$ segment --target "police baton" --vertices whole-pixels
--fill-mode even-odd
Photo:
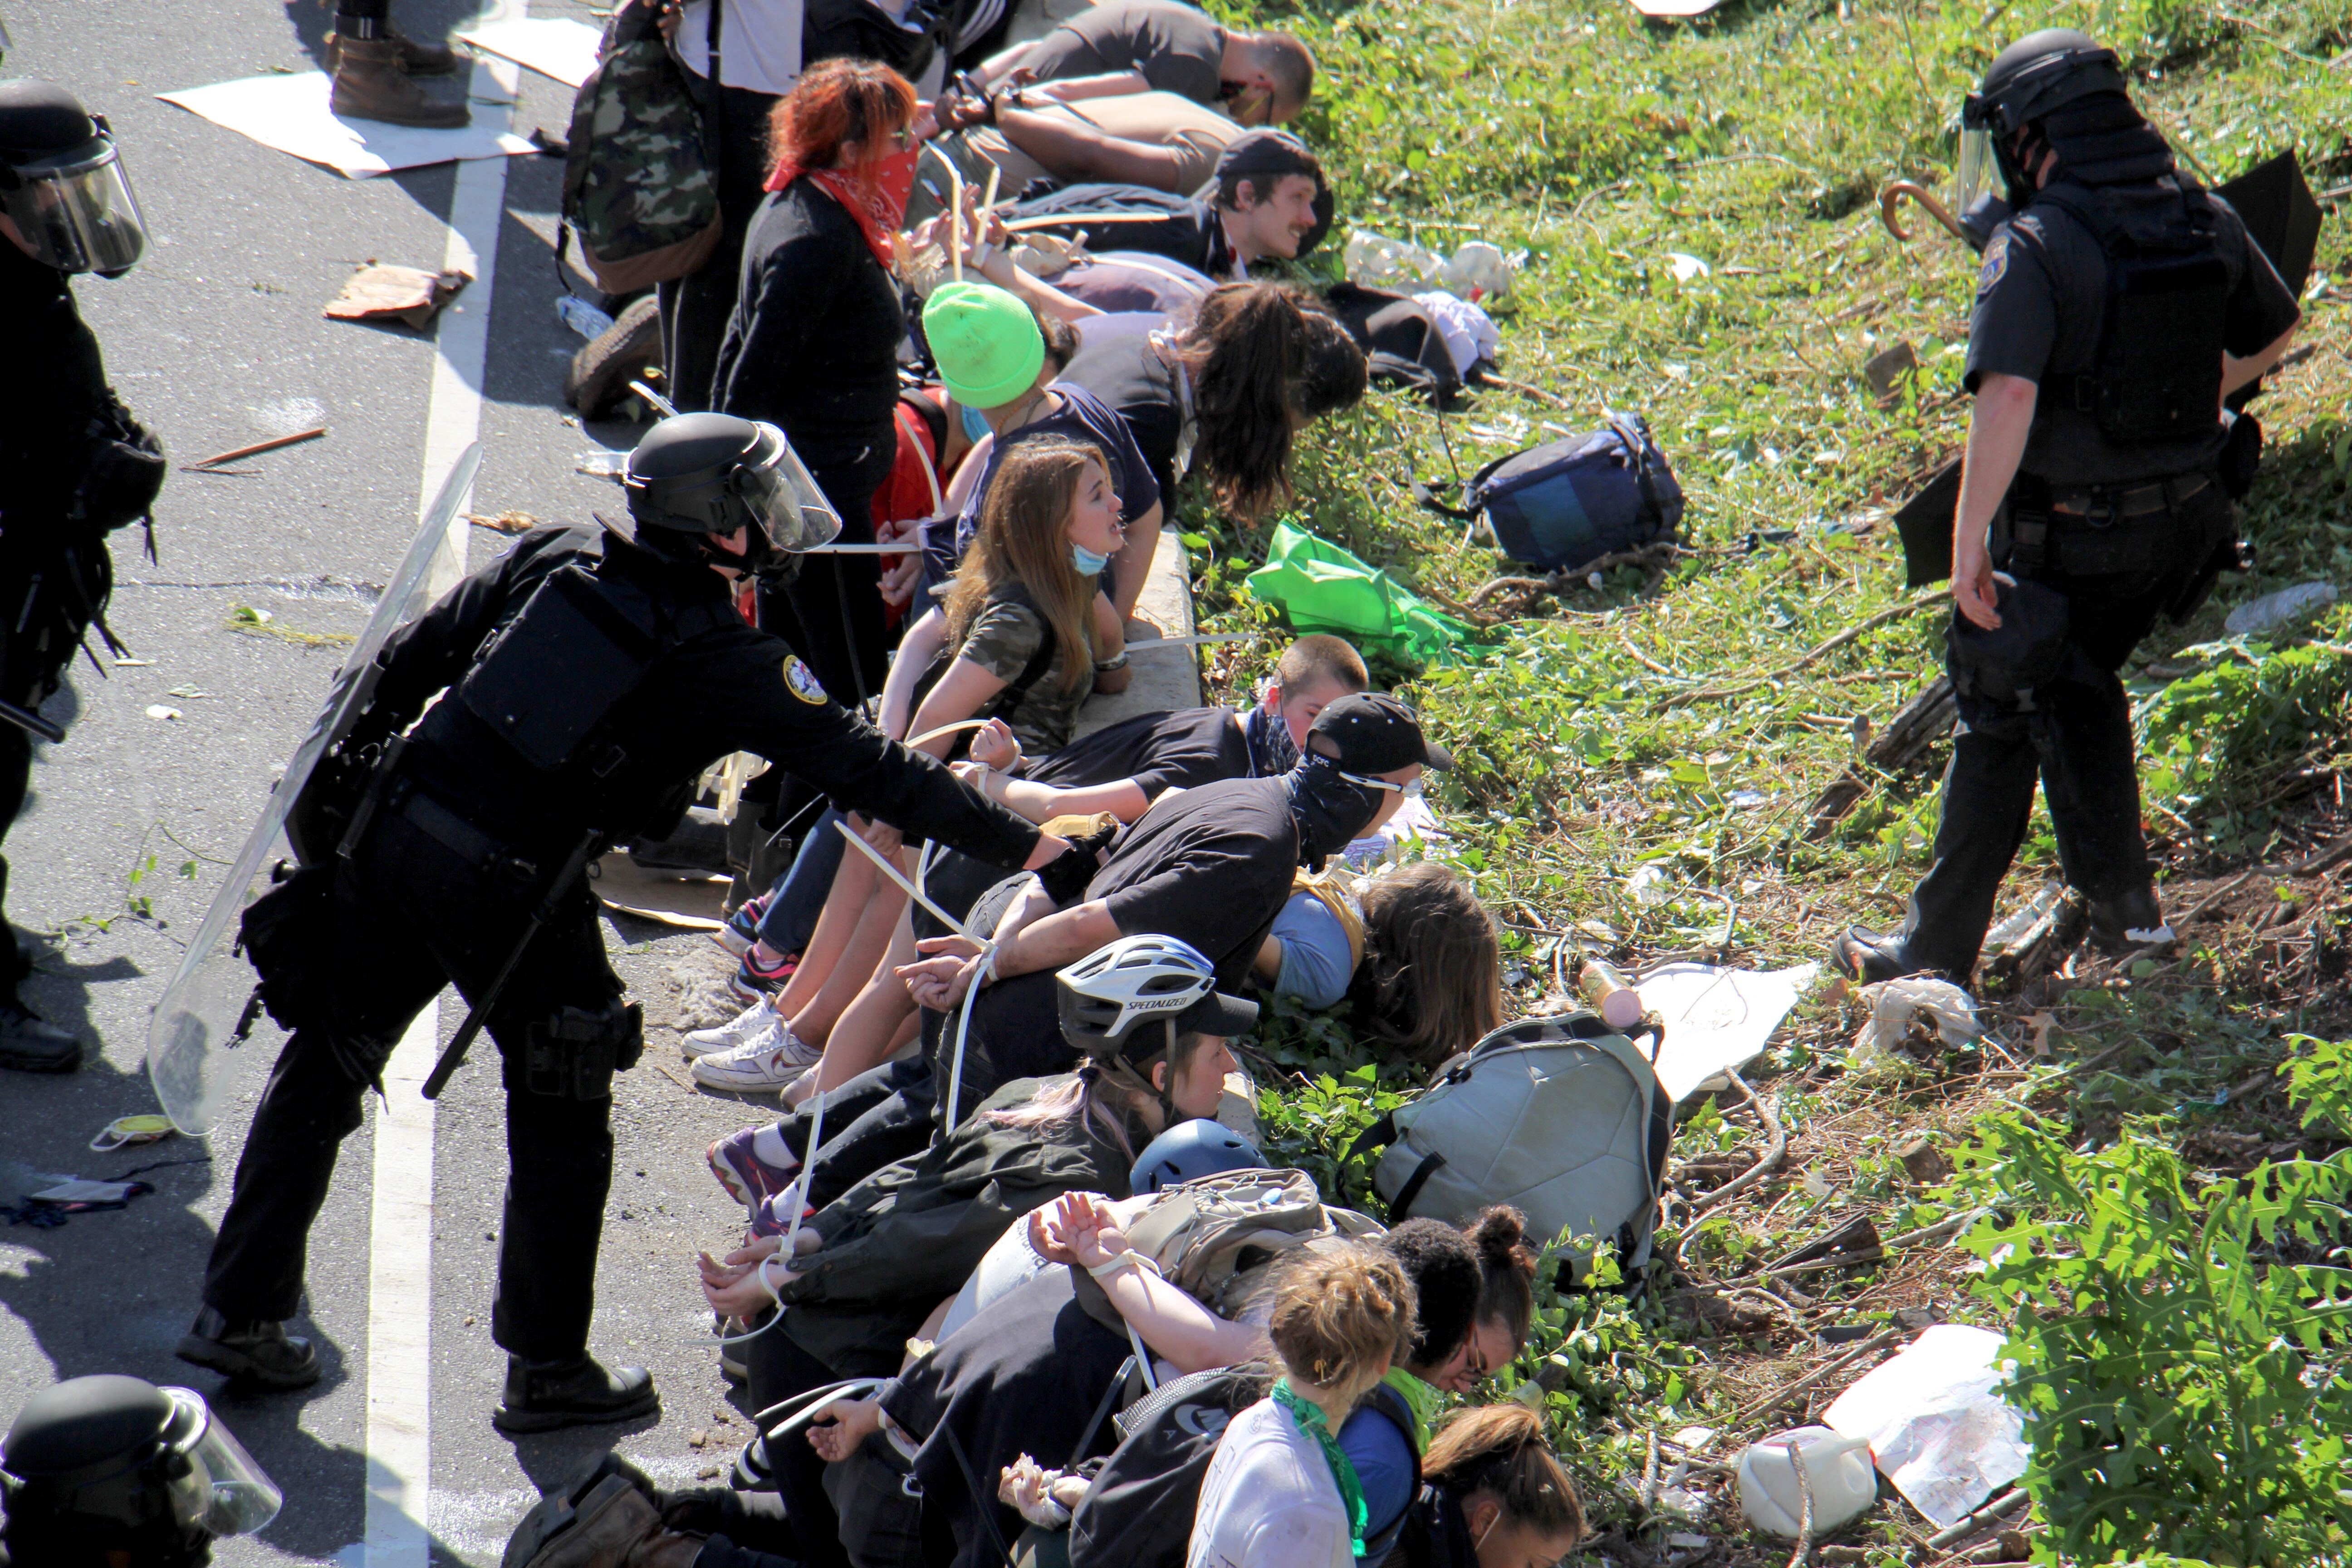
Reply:
[[[436,1100],[464,1059],[468,1047],[483,1028],[488,1015],[538,931],[552,915],[557,902],[581,873],[604,836],[601,828],[589,829],[557,873],[489,986],[473,1005],[454,1038],[442,1054],[422,1089],[424,1099]]]

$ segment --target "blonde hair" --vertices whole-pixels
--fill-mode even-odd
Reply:
[[[1542,1418],[1523,1405],[1512,1402],[1469,1410],[1457,1415],[1436,1435],[1422,1462],[1422,1477],[1463,1501],[1482,1490],[1496,1499],[1507,1521],[1535,1530],[1547,1539],[1583,1535],[1587,1524],[1579,1494],[1559,1463],[1545,1445]]]
[[[1087,467],[1096,464],[1108,479],[1113,469],[1101,450],[1092,444],[1050,434],[1022,441],[1006,450],[989,483],[977,534],[946,595],[945,611],[952,643],[961,647],[991,598],[1013,584],[1023,588],[1055,640],[1061,685],[1065,694],[1092,681],[1097,653],[1093,614],[1094,579],[1081,574],[1073,563],[1066,531]]]
[[[1411,1345],[1415,1331],[1417,1307],[1412,1283],[1395,1256],[1366,1245],[1352,1244],[1324,1249],[1301,1249],[1279,1277],[1268,1333],[1275,1349],[1291,1380],[1322,1390],[1367,1387]]]
[[[1122,1100],[1131,1100],[1137,1091],[1104,1082],[1101,1068],[1088,1061],[1072,1078],[1045,1089],[1023,1106],[989,1112],[988,1119],[994,1125],[1034,1132],[1082,1119],[1090,1121],[1100,1137],[1132,1163],[1137,1152],[1128,1133],[1129,1112]],[[1129,1064],[1148,1081],[1152,1065],[1164,1059],[1168,1063],[1170,1090],[1209,1037],[1190,1031],[1178,1034],[1171,1047],[1144,1057]]]

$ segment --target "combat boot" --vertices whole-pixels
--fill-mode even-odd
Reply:
[[[275,1391],[305,1387],[319,1380],[321,1371],[315,1349],[306,1338],[287,1335],[282,1322],[262,1321],[233,1324],[220,1311],[208,1305],[200,1310],[189,1333],[181,1340],[174,1353],[181,1359]]]
[[[592,1357],[584,1354],[573,1361],[535,1364],[510,1354],[503,1402],[492,1417],[494,1427],[509,1434],[527,1434],[571,1426],[624,1420],[656,1412],[660,1404],[649,1373],[641,1367],[625,1366],[609,1372]]]
[[[2172,948],[2177,936],[2166,921],[2155,891],[2146,888],[2113,900],[2092,902],[2090,912],[2090,935],[2094,944],[2107,954],[2146,954]]]
[[[1838,936],[1832,942],[1831,955],[1833,967],[1841,975],[1863,984],[1881,983],[1920,972],[1921,967],[1907,961],[1904,954],[1905,938],[1902,932],[1881,933],[1855,926]]]
[[[394,46],[403,67],[411,77],[444,77],[456,75],[466,58],[446,46],[429,46],[418,43],[393,28],[388,30],[385,40]],[[330,33],[324,60],[325,68],[331,75],[339,69],[342,40],[341,35]]]
[[[60,1073],[74,1070],[82,1058],[82,1044],[74,1034],[38,1016],[12,996],[0,996],[0,1068],[34,1072]]]
[[[390,39],[340,38],[330,102],[331,112],[339,117],[367,120],[422,128],[459,129],[470,122],[470,111],[463,98],[445,99],[428,92],[414,80],[402,62],[399,42]]]

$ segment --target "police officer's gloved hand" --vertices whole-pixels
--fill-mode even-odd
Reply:
[[[1057,818],[1045,825],[1045,832],[1070,840],[1067,851],[1035,872],[1041,883],[1058,909],[1066,906],[1080,895],[1100,867],[1100,851],[1113,840],[1122,825],[1109,813],[1101,813],[1091,818]]]

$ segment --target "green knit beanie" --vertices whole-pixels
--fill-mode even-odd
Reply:
[[[1044,361],[1044,339],[1029,307],[1011,292],[989,284],[950,281],[937,288],[925,307],[922,319],[924,332],[945,387],[959,405],[984,410],[1010,404],[1032,388]]]

